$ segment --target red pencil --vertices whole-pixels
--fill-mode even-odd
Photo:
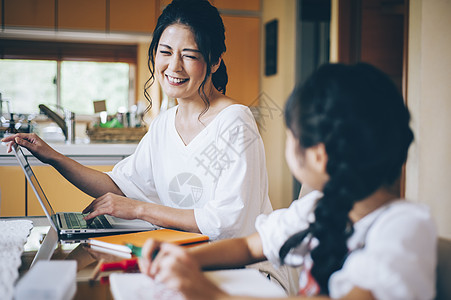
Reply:
[[[103,271],[118,270],[127,270],[136,269],[138,265],[138,260],[137,258],[133,258],[131,259],[125,259],[121,261],[117,262],[103,263],[100,266],[100,271],[105,272]]]

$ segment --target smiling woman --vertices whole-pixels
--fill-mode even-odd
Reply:
[[[254,118],[249,108],[226,96],[227,73],[222,57],[226,49],[225,44],[224,24],[217,9],[206,0],[174,0],[164,10],[158,21],[149,50],[149,66],[152,77],[148,81],[148,88],[156,79],[165,93],[178,99],[178,105],[159,114],[152,122],[147,133],[141,140],[135,152],[117,164],[111,172],[105,173],[92,170],[55,151],[35,134],[16,134],[2,140],[11,144],[16,143],[28,149],[40,160],[53,166],[72,183],[84,192],[96,198],[84,210],[87,220],[105,214],[127,219],[141,219],[159,226],[206,234],[212,240],[246,235],[255,231],[254,222],[258,215],[269,213],[272,209],[268,194],[268,186],[263,143]]]
[[[164,90],[169,97],[181,99],[199,98],[198,89],[204,79],[206,71],[206,64],[196,44],[194,35],[190,28],[184,25],[176,24],[167,28],[162,35],[157,49],[155,70],[156,69],[156,75]]]

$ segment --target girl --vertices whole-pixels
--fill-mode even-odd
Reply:
[[[151,240],[146,243],[140,265],[142,272],[180,291],[189,299],[229,299],[225,293],[206,279],[201,272],[201,268],[225,268],[236,267],[266,259],[277,265],[302,266],[299,283],[299,295],[322,298],[371,299],[433,299],[435,291],[436,230],[426,207],[398,198],[393,191],[393,185],[399,176],[413,137],[409,124],[409,113],[396,87],[385,74],[370,65],[362,64],[351,66],[329,64],[321,67],[302,86],[295,89],[284,108],[287,128],[286,159],[292,173],[302,183],[316,190],[297,201],[288,208],[275,211],[268,216],[260,215],[256,222],[257,233],[244,238],[225,240],[188,250]],[[153,261],[150,255],[157,250],[158,254]]]
[[[255,232],[254,223],[257,215],[273,211],[268,196],[267,177],[263,144],[253,117],[248,108],[225,96],[227,80],[226,68],[222,56],[226,49],[223,23],[217,9],[206,0],[175,0],[164,9],[157,23],[149,50],[149,67],[151,76],[146,86],[146,91],[156,78],[167,96],[178,99],[178,105],[159,115],[151,124],[148,132],[138,146],[134,154],[117,164],[111,172],[103,173],[85,167],[53,150],[34,134],[17,134],[4,139],[5,142],[14,142],[26,148],[44,163],[49,163],[71,182],[83,191],[97,198],[82,211],[87,214],[86,221],[104,213],[127,219],[141,219],[160,226],[202,233],[213,239],[244,236]]]

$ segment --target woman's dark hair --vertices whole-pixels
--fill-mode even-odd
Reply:
[[[195,37],[196,42],[207,66],[206,74],[203,81],[200,86],[198,91],[204,102],[206,107],[204,113],[208,110],[210,103],[208,98],[204,90],[204,86],[211,73],[211,66],[216,64],[226,50],[225,41],[225,29],[221,18],[217,9],[206,0],[173,0],[163,11],[158,20],[148,52],[148,65],[151,75],[146,83],[144,92],[145,96],[150,103],[149,109],[152,103],[148,90],[155,80],[155,58],[160,38],[164,30],[171,25],[176,24],[181,24],[190,27]],[[212,76],[212,82],[216,89],[225,95],[228,79],[226,67],[222,59],[218,69]]]
[[[313,73],[302,86],[296,87],[285,106],[285,117],[286,125],[298,140],[301,150],[323,143],[328,157],[326,170],[330,178],[324,187],[322,197],[317,203],[314,210],[315,220],[308,228],[290,237],[279,252],[282,263],[290,250],[298,246],[306,236],[316,237],[320,243],[312,251],[313,266],[311,272],[320,287],[322,294],[328,294],[328,281],[331,274],[341,268],[348,253],[347,240],[354,230],[348,215],[355,202],[363,199],[384,186],[389,187],[399,178],[403,164],[407,157],[408,148],[413,139],[413,134],[409,126],[410,115],[405,105],[401,94],[388,76],[371,65],[360,63],[355,65],[329,64],[323,66]]]

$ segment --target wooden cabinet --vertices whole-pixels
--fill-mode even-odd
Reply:
[[[209,0],[211,4],[215,6],[218,10],[227,10],[248,11],[260,11],[260,4],[261,0]],[[159,0],[160,2],[160,7],[163,8],[172,2],[172,0]]]
[[[34,166],[33,170],[39,182],[50,202],[54,211],[57,212],[65,211],[69,212],[71,211],[75,212],[82,211],[93,199],[93,198],[79,190],[59,174],[53,167],[47,166]],[[44,215],[42,208],[29,184],[27,182],[27,215],[30,216]],[[88,166],[91,168],[101,171],[108,171],[112,170],[113,166]]]
[[[29,183],[27,182],[22,170],[19,166],[0,166],[0,217],[13,216],[30,216],[45,215]],[[93,198],[77,189],[57,172],[53,167],[41,165],[33,166],[33,170],[38,179],[40,184],[51,203],[54,211],[80,211],[86,207],[93,199]],[[113,165],[102,165],[98,166],[89,166],[92,168],[104,172],[112,170]]]
[[[157,18],[159,14],[159,5],[157,0],[130,0],[126,1],[120,0],[109,0],[110,6],[109,10],[110,14],[109,28],[110,32],[130,32],[151,33],[155,27]]]
[[[106,31],[107,19],[106,13],[107,11],[107,7],[106,0],[58,0],[57,19],[57,28],[60,29],[87,30]]]
[[[25,200],[26,194],[25,190],[26,180],[22,170],[19,166],[0,166],[0,216],[4,217],[7,216],[25,216]]]
[[[46,28],[55,28],[55,0],[4,0],[4,14],[0,14],[4,17],[4,23],[6,27],[12,26],[13,27],[23,27]]]
[[[4,17],[4,23],[6,28],[11,27],[18,27],[47,28],[67,30],[88,30],[106,32],[124,32],[151,33],[162,10],[171,0],[75,0],[4,0],[4,5],[0,7],[0,16]],[[235,11],[255,13],[261,11],[260,0],[211,0],[212,4],[216,6],[220,11]]]
[[[232,98],[237,100],[244,105],[257,105],[260,88],[259,80],[260,76],[260,18],[254,17],[228,16],[222,16],[226,31],[226,41],[227,51],[223,58],[227,68],[229,79],[226,94]]]
[[[6,147],[0,146],[0,216],[23,216],[44,215],[41,207],[35,195],[15,157],[12,153],[6,153]],[[85,194],[80,191],[70,183],[50,165],[44,164],[37,159],[26,149],[22,148],[27,160],[31,167],[47,197],[49,198],[54,210],[59,211],[80,211],[84,208],[92,201],[92,197]],[[51,145],[56,151],[74,160],[80,164],[99,171],[104,172],[112,170],[113,166],[127,157],[135,151],[137,144],[62,144],[56,143]]]
[[[160,4],[158,0],[73,0],[4,0],[4,6],[0,5],[0,16],[4,17],[4,23],[6,28],[12,27],[52,29],[59,30],[85,30],[101,32],[122,32],[151,33],[156,23],[156,19],[160,11]],[[5,9],[3,14],[1,9]]]
[[[211,3],[220,10],[230,10],[251,11],[260,11],[260,0],[244,0],[246,1],[240,0],[212,0]]]

